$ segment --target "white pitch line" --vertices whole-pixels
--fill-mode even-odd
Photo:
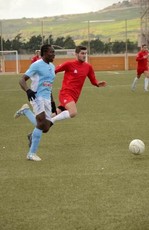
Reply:
[[[118,75],[116,74],[124,74],[116,71],[116,72],[111,71],[107,71],[107,73]]]

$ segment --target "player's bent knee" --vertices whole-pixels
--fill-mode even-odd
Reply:
[[[53,124],[51,121],[46,121],[43,129],[43,133],[47,133],[48,132],[50,128]]]
[[[50,127],[51,126],[45,126],[43,130],[43,133],[47,133],[49,131]]]
[[[37,124],[37,128],[43,131],[44,129],[44,124],[40,123],[41,124]]]
[[[49,130],[49,128],[45,129],[43,129],[43,133],[47,133]]]

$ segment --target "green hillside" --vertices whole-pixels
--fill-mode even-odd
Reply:
[[[21,34],[22,40],[27,40],[34,35],[43,35],[47,38],[51,33],[54,39],[58,37],[63,36],[65,37],[69,35],[73,38],[76,44],[83,40],[88,40],[88,34],[90,34],[90,39],[98,38],[104,41],[111,40],[111,41],[120,40],[125,40],[126,36],[126,29],[128,39],[132,41],[137,41],[139,30],[140,32],[140,11],[138,5],[126,7],[125,6],[115,7],[114,6],[100,11],[87,13],[83,14],[69,15],[65,15],[52,17],[36,18],[26,18],[11,20],[2,20],[2,31],[4,39],[14,39],[15,35]],[[127,21],[127,28],[126,25],[126,19]]]

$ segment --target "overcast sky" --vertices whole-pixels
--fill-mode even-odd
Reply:
[[[48,17],[66,14],[74,14],[81,13],[94,12],[102,9],[113,4],[113,3],[122,2],[122,0],[72,0],[74,1],[68,0],[0,0],[0,19],[7,19],[24,18],[22,17],[31,18],[38,18],[48,16]]]

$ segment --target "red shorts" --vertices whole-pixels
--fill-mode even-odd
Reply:
[[[60,93],[59,96],[60,105],[64,107],[69,103],[73,101],[76,103],[76,101],[70,94],[66,93]]]
[[[137,70],[137,74],[140,78],[141,74],[142,74],[146,71],[148,71],[148,67],[146,66],[147,67],[139,68]]]

